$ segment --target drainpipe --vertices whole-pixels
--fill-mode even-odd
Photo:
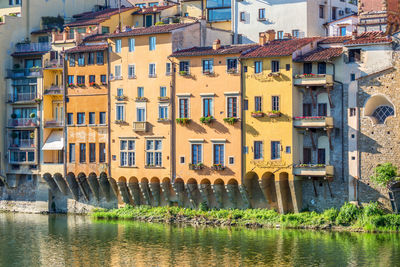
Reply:
[[[345,173],[344,170],[345,165],[344,161],[345,157],[344,146],[344,115],[345,113],[343,109],[344,109],[344,94],[343,89],[344,91],[344,86],[342,82],[336,80],[336,72],[335,65],[333,62],[327,61],[327,63],[332,65],[333,67],[333,77],[334,83],[340,84],[341,88],[341,112],[342,116],[341,121],[341,140],[342,160],[342,181],[346,180],[344,178]]]
[[[172,71],[171,75],[172,75],[171,79],[170,88],[171,110],[171,116],[170,133],[171,131],[170,140],[170,176],[173,184],[174,180],[175,182],[176,174],[176,137],[175,110],[175,97],[176,75],[176,65],[173,61],[169,55],[168,59],[171,63],[171,71]]]
[[[240,69],[240,90],[241,116],[241,136],[240,143],[241,159],[240,157],[241,163],[241,184],[244,184],[245,169],[244,154],[244,147],[245,143],[244,136],[245,135],[244,128],[245,121],[244,120],[244,80],[245,82],[244,75],[244,68],[242,60],[239,57]]]
[[[107,86],[108,91],[107,94],[108,101],[107,99],[108,113],[108,139],[108,176],[111,177],[111,130],[111,95],[110,90],[111,84],[109,80],[111,68],[110,63],[110,52],[109,54],[110,49],[110,45],[107,41],[108,44],[106,53],[107,55],[107,82],[108,80]]]
[[[67,88],[66,83],[67,79],[66,78],[68,74],[67,71],[67,61],[64,55],[63,60],[63,90],[64,88],[63,97],[63,104],[64,108],[63,109],[64,115],[63,113],[64,119],[64,123],[63,127],[64,133],[64,150],[63,154],[64,158],[64,162],[63,166],[64,170],[64,179],[66,179],[67,175],[67,127],[67,100],[66,102],[67,96]]]

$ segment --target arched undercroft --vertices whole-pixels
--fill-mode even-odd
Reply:
[[[280,192],[280,196],[282,203],[280,208],[280,212],[283,213],[293,212],[294,211],[293,207],[293,203],[289,184],[289,174],[286,172],[281,172],[279,175],[279,183],[278,181],[279,190],[277,191],[278,195]]]

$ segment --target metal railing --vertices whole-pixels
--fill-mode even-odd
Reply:
[[[19,139],[15,138],[17,139],[11,139],[10,144],[10,148],[31,148],[35,147],[35,143],[34,139]]]
[[[50,128],[52,127],[56,128],[65,126],[64,125],[64,122],[61,120],[48,120],[44,122],[44,127]]]
[[[7,77],[12,78],[34,77],[42,77],[43,73],[42,68],[38,67],[32,67],[34,68],[24,69],[8,69],[7,72]]]
[[[63,85],[60,85],[56,86],[52,86],[49,88],[45,89],[44,94],[47,95],[63,95],[64,89],[63,90]]]
[[[34,101],[36,98],[37,94],[35,93],[15,93],[13,94],[9,94],[8,101],[13,103],[18,102],[25,102]]]
[[[55,59],[51,60],[46,60],[44,63],[44,67],[47,68],[62,68],[63,66],[63,62],[65,62],[61,59]]]
[[[19,53],[26,52],[42,52],[49,51],[51,47],[51,44],[49,43],[27,43],[25,44],[17,44],[16,47],[15,52]]]
[[[8,126],[13,127],[37,127],[39,124],[39,122],[37,118],[17,118],[15,119],[10,119],[8,125]]]

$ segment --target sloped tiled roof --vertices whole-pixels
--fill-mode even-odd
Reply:
[[[135,14],[148,14],[159,13],[164,10],[176,6],[174,5],[169,5],[165,6],[159,6],[149,7],[141,8],[140,10],[136,11],[133,12],[132,15]]]
[[[108,44],[83,44],[85,45],[80,45],[76,47],[66,50],[65,53],[78,53],[89,52],[106,50],[108,46]]]
[[[75,15],[72,17],[76,20],[75,21],[70,23],[65,24],[65,26],[72,27],[85,26],[92,25],[96,25],[108,19],[112,16],[116,14],[118,14],[119,10],[118,8],[111,8],[109,9],[108,9],[96,12],[87,12]],[[130,10],[137,9],[137,7],[127,7],[125,8],[121,8],[121,12],[129,11]]]
[[[140,35],[159,34],[172,32],[174,30],[196,24],[197,22],[193,23],[179,23],[173,24],[157,25],[149,27],[146,27],[134,28],[130,30],[125,32],[115,33],[107,35],[108,38],[119,37],[135,36]]]
[[[312,62],[325,61],[335,57],[337,57],[341,55],[343,50],[342,48],[319,48],[295,59],[294,61],[299,62]]]
[[[259,46],[256,44],[249,44],[245,45],[234,45],[222,46],[218,49],[214,50],[211,46],[205,47],[194,47],[187,49],[177,51],[172,54],[172,56],[176,57],[193,56],[216,55],[231,54],[236,54],[244,52],[253,49],[257,48]]]
[[[319,44],[328,44],[343,43],[352,39],[352,37],[350,36],[335,36],[333,37],[327,37],[320,41]]]
[[[289,56],[298,49],[310,43],[319,39],[319,37],[309,37],[311,38],[291,39],[273,40],[262,46],[257,46],[259,47],[248,52],[243,53],[242,56],[244,58],[255,58],[264,57],[285,56]]]
[[[350,45],[360,45],[365,44],[384,43],[389,43],[392,41],[391,37],[390,37],[379,31],[374,31],[376,32],[366,32],[361,34],[357,36],[354,40],[352,39],[344,43],[345,46]]]

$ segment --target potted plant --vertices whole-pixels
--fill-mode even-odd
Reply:
[[[73,83],[69,83],[68,86],[70,88],[74,88],[75,86]]]
[[[234,125],[238,120],[238,118],[232,117],[228,117],[223,119],[224,121],[225,122],[231,125]]]
[[[120,120],[115,120],[115,123],[118,124],[122,124],[126,121]]]
[[[91,82],[88,84],[92,87],[97,87],[97,84],[95,82]]]
[[[205,75],[211,75],[214,73],[210,70],[204,70],[203,73]]]
[[[31,132],[30,134],[30,138],[33,139],[35,136],[34,132]]]
[[[36,116],[36,114],[32,112],[30,115],[30,120],[28,121],[28,125],[30,124],[31,126],[35,126],[36,124],[35,120]]]
[[[200,118],[200,122],[203,124],[210,124],[213,120],[214,119],[213,116],[208,116],[206,117],[202,117]]]
[[[11,138],[14,139],[15,139],[19,136],[18,135],[16,132],[12,132],[11,134]]]
[[[177,118],[176,121],[178,124],[184,125],[188,124],[191,120],[188,118]]]
[[[187,76],[188,75],[188,71],[182,70],[180,72],[179,70],[179,75],[183,76]]]
[[[213,164],[212,169],[215,170],[223,170],[226,168],[221,164]]]
[[[204,165],[203,163],[199,163],[195,164],[189,163],[189,169],[192,170],[199,170],[203,169]]]
[[[268,117],[273,118],[280,117],[282,113],[281,112],[276,110],[271,110],[273,111],[268,111],[267,114]]]
[[[11,117],[12,119],[16,119],[17,117],[18,116],[14,113],[10,115],[12,116]]]
[[[147,101],[147,98],[145,97],[136,97],[136,101]]]
[[[231,68],[227,70],[227,73],[232,74],[237,73],[237,69],[233,68]]]
[[[39,104],[41,103],[41,99],[39,98],[35,98],[34,102],[35,101],[38,105]]]
[[[85,85],[84,83],[79,83],[78,86],[82,88],[86,86]]]
[[[119,101],[127,100],[126,99],[127,97],[123,95],[118,96],[114,97]]]
[[[168,96],[164,96],[164,97],[159,96],[158,99],[160,101],[165,101],[169,100],[169,97]]]
[[[261,111],[253,111],[251,114],[251,116],[255,118],[259,118],[264,116],[264,113]]]

